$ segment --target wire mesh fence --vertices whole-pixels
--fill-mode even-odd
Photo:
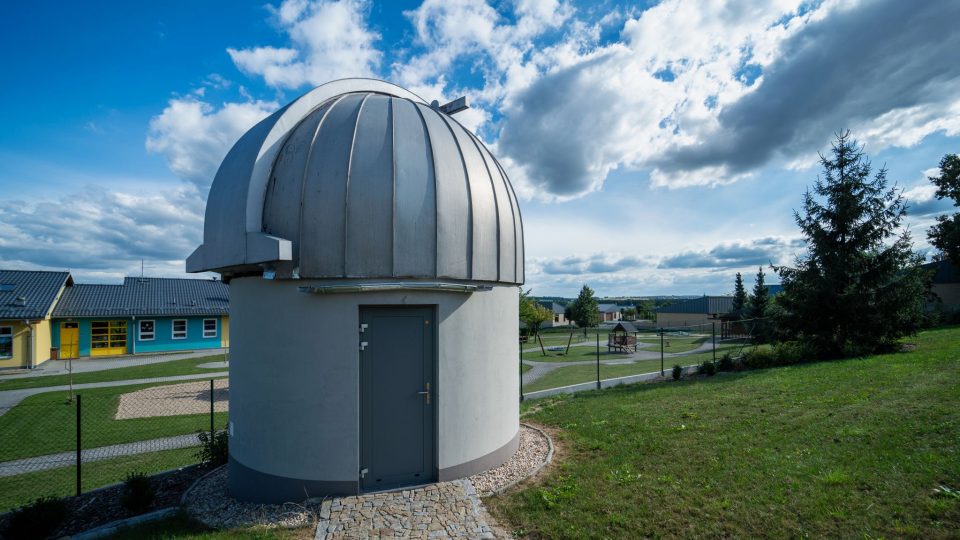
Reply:
[[[563,392],[573,392],[651,379],[670,374],[675,365],[689,372],[693,367],[721,360],[724,356],[739,357],[749,348],[757,346],[759,336],[766,332],[769,319],[747,319],[732,321],[712,321],[704,324],[676,326],[636,326],[629,323],[585,330],[572,328],[566,333],[553,332],[541,335],[521,346],[520,362],[522,398],[537,397]]]
[[[199,433],[222,429],[227,420],[228,384],[226,378],[150,386],[144,385],[91,389],[72,395],[67,392],[47,392],[30,397],[0,415],[0,513],[9,510],[43,496],[68,496],[123,481],[127,474],[135,472],[150,474],[198,463]]]

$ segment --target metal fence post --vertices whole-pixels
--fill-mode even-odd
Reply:
[[[596,362],[597,384],[597,389],[601,389],[600,368],[600,348],[599,331],[596,335]]]
[[[661,348],[660,346],[661,366],[661,376],[665,375],[664,374],[664,331],[661,326],[659,333],[660,333],[660,342]]]
[[[716,363],[716,323],[712,321],[712,346],[713,352],[712,356],[713,358],[713,362]]]
[[[80,496],[82,492],[82,478],[81,474],[82,454],[81,431],[81,395],[77,393],[76,398],[76,495]]]
[[[210,440],[211,444],[213,443],[215,430],[215,423],[214,416],[215,412],[214,401],[214,381],[212,378],[210,381]]]

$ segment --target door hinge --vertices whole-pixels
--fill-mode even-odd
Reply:
[[[365,478],[365,477],[368,472],[368,468],[361,468],[359,472],[360,476],[361,479]]]
[[[359,327],[359,332],[363,334],[368,327],[368,324],[364,323],[361,323]]]
[[[363,352],[368,344],[368,342],[364,341],[363,341],[359,343],[359,350]]]

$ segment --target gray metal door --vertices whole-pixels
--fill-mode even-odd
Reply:
[[[430,307],[361,307],[360,316],[361,327],[360,377],[361,419],[361,490],[371,491],[432,482],[436,479],[435,450],[435,330],[434,309]]]

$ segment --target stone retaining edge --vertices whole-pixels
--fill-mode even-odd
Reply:
[[[529,423],[521,422],[522,426],[527,427],[537,432],[547,440],[548,446],[547,458],[528,474],[525,476],[512,481],[501,487],[485,494],[482,496],[494,496],[499,495],[523,481],[536,476],[552,461],[554,453],[554,445],[551,437],[543,430]]]
[[[176,514],[180,509],[177,507],[168,507],[151,512],[111,522],[87,531],[67,537],[72,540],[92,540],[105,537],[116,533],[119,529],[142,524],[161,520]]]

